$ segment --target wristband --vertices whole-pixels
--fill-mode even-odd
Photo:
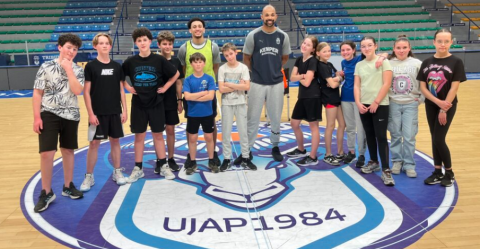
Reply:
[[[178,99],[177,102],[181,102],[182,100],[183,99]]]
[[[445,113],[447,112],[442,109],[440,109],[440,113]]]

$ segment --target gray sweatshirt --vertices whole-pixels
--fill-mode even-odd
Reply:
[[[420,87],[420,83],[416,79],[418,73],[422,62],[415,58],[409,57],[402,61],[396,58],[391,59],[390,62],[393,72],[393,78],[391,87],[389,93],[390,100],[398,104],[408,104],[418,100],[420,104],[424,102],[424,97],[421,93]]]

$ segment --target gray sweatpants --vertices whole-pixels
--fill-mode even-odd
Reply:
[[[347,141],[347,145],[349,150],[355,150],[355,144],[357,139],[359,155],[365,155],[366,147],[366,138],[362,123],[360,118],[360,114],[356,105],[355,102],[349,102],[341,101],[341,105],[346,125]]]
[[[273,146],[278,146],[280,137],[280,124],[283,107],[284,97],[283,99],[284,89],[283,82],[280,82],[274,85],[262,85],[257,83],[251,82],[250,89],[248,93],[248,109],[247,113],[248,125],[248,138],[250,149],[254,144],[258,133],[260,118],[264,103],[266,104],[266,110],[270,119],[271,129],[270,139]]]
[[[234,115],[236,119],[236,124],[240,140],[241,152],[243,158],[248,158],[250,150],[249,151],[247,128],[247,104],[241,104],[239,105],[221,105],[222,115],[222,138],[223,154],[225,159],[232,159],[231,155],[232,151],[231,138],[231,133],[233,122]]]

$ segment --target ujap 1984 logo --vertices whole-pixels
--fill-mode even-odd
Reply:
[[[331,166],[321,161],[315,166],[300,167],[295,164],[296,159],[285,158],[282,162],[274,162],[271,157],[270,128],[262,123],[252,151],[258,171],[251,171],[235,166],[226,172],[215,174],[208,171],[206,145],[200,138],[197,148],[198,171],[192,175],[186,175],[183,169],[175,173],[176,180],[167,180],[153,173],[155,154],[150,133],[145,144],[144,167],[145,177],[137,182],[119,187],[111,180],[112,164],[110,157],[110,145],[107,141],[101,144],[94,174],[96,184],[82,199],[57,198],[45,212],[39,214],[32,212],[41,188],[40,173],[35,174],[25,187],[21,197],[22,209],[28,220],[40,231],[56,241],[75,248],[316,248],[403,248],[417,241],[425,232],[438,224],[450,213],[457,200],[457,187],[425,186],[423,181],[433,170],[431,159],[417,150],[416,157],[418,178],[413,179],[403,175],[394,175],[396,187],[384,186],[378,174],[362,174],[353,165]],[[122,165],[129,174],[133,168],[134,154],[134,135],[121,138],[122,152]],[[188,149],[185,134],[186,124],[176,127],[176,161],[181,164],[185,161]],[[283,124],[280,147],[282,154],[296,148],[295,136],[289,124]],[[84,178],[87,147],[76,151],[74,181],[78,186]],[[55,161],[52,190],[60,193],[63,182],[62,160]],[[238,141],[233,141],[233,158],[239,154],[240,148]],[[310,134],[307,126],[302,126],[309,151]],[[323,139],[317,154],[321,160],[325,154]],[[222,160],[222,149],[219,141],[216,148]],[[219,123],[219,140],[221,140],[221,127]],[[232,138],[238,137],[234,129]]]

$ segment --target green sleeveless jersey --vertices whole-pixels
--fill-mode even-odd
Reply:
[[[185,67],[186,66],[185,78],[193,74],[193,69],[189,61],[190,56],[195,53],[198,52],[204,55],[206,59],[205,66],[203,70],[204,73],[209,75],[213,77],[216,82],[215,72],[214,74],[213,65],[213,60],[212,41],[208,39],[207,38],[205,44],[202,48],[198,49],[194,48],[191,43],[191,40],[186,42]]]

